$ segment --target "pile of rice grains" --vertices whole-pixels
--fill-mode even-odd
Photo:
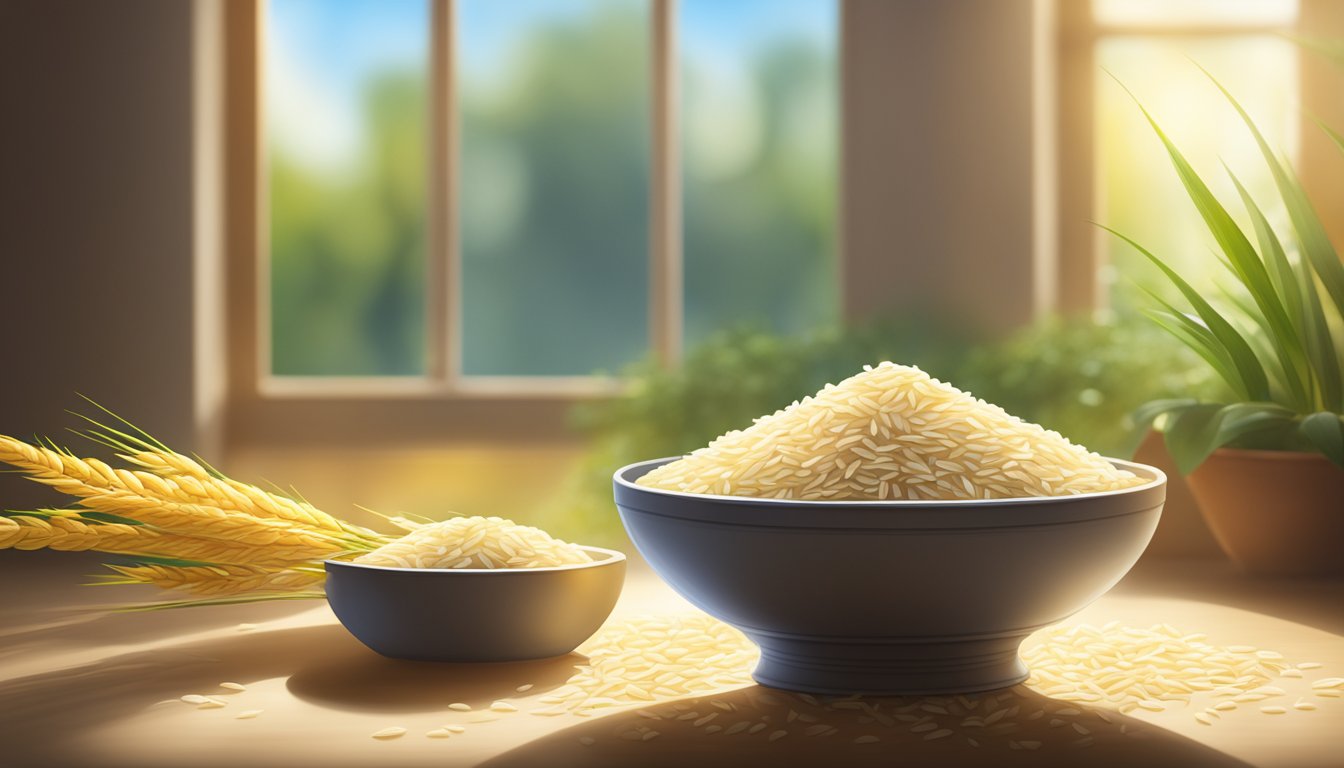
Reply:
[[[554,538],[538,528],[516,524],[509,520],[496,517],[455,517],[422,526],[402,537],[354,559],[355,563],[388,567],[411,568],[454,569],[540,568],[593,562],[588,553],[579,547]]]
[[[638,485],[688,493],[810,500],[984,499],[1066,495],[1123,489],[1148,482],[1064,438],[937,380],[916,368],[883,362],[773,414],[758,419],[749,428],[729,432],[686,457],[657,468],[638,479]]]

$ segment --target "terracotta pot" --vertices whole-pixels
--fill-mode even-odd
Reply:
[[[1211,531],[1226,554],[1246,572],[1262,575],[1299,576],[1344,574],[1344,471],[1320,454],[1232,449],[1219,449],[1186,478],[1188,484]]]
[[[1187,479],[1181,475],[1167,450],[1161,433],[1150,431],[1135,453],[1133,460],[1160,468],[1168,477],[1166,500],[1157,529],[1144,555],[1145,558],[1211,558],[1222,557],[1223,553],[1200,512],[1199,505],[1188,487]]]

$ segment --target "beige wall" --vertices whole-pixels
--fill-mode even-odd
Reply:
[[[1341,62],[1304,47],[1300,56],[1302,104],[1304,119],[1300,160],[1298,170],[1309,197],[1322,218],[1328,235],[1338,250],[1344,250],[1344,190],[1344,162],[1339,149],[1326,132],[1315,125],[1317,120],[1336,131],[1344,131],[1344,84],[1341,80]],[[1302,0],[1300,8],[1300,26],[1303,38],[1328,41],[1344,41],[1344,3],[1337,0]]]
[[[1050,284],[1037,274],[1037,227],[1053,238],[1053,223],[1037,206],[1035,123],[1050,116],[1038,101],[1050,96],[1039,87],[1038,69],[1049,63],[1033,57],[1033,40],[1051,31],[1041,23],[1043,0],[847,0],[843,5],[842,35],[843,169],[842,235],[844,304],[851,318],[921,306],[956,312],[979,324],[993,326],[1024,322],[1051,303]]]
[[[24,437],[41,432],[63,440],[62,429],[77,422],[63,410],[80,406],[80,391],[123,413],[172,444],[193,448],[193,321],[192,4],[175,0],[119,0],[115,2],[77,2],[70,0],[5,0],[0,6],[0,298],[6,316],[0,384],[0,432]],[[53,499],[13,475],[0,475],[0,499],[10,509]]]

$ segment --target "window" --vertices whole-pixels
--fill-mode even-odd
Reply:
[[[1250,113],[1271,144],[1297,163],[1301,133],[1298,46],[1289,38],[1299,18],[1296,0],[1097,0],[1081,5],[1088,17],[1075,22],[1072,58],[1068,40],[1063,66],[1065,109],[1091,111],[1091,165],[1095,174],[1089,210],[1065,208],[1066,228],[1089,218],[1127,234],[1178,268],[1201,291],[1216,293],[1222,270],[1210,250],[1211,241],[1135,99],[1144,105],[1233,213],[1246,223],[1224,163],[1262,204],[1274,225],[1287,225],[1270,176],[1252,139],[1233,109],[1201,67],[1223,84]],[[1141,287],[1171,291],[1144,257],[1106,233],[1092,232],[1096,304],[1124,312],[1152,304]],[[1081,66],[1090,82],[1068,84]]]
[[[461,120],[459,171],[461,373],[466,376],[581,376],[598,371],[613,371],[644,354],[649,344],[648,300],[650,228],[650,115],[651,89],[649,11],[647,3],[631,0],[598,3],[548,0],[458,0],[457,99]]]
[[[683,0],[680,4],[684,211],[685,337],[692,344],[718,329],[744,324],[787,332],[804,331],[833,321],[838,314],[835,272],[838,104],[836,68],[837,10],[832,2],[760,0]]]
[[[267,18],[264,95],[270,223],[270,371],[277,375],[420,375],[426,371],[425,310],[427,185],[424,170],[428,166],[427,85],[429,11],[422,0],[272,0]]]
[[[267,0],[264,11],[262,70],[267,234],[258,336],[260,378],[297,393],[334,378],[407,391],[460,395],[489,390],[552,392],[591,389],[594,374],[612,373],[654,351],[674,361],[682,344],[736,324],[797,333],[837,317],[835,265],[837,80],[835,0],[681,0]]]
[[[1255,195],[1267,191],[1265,176],[1235,115],[1196,66],[1202,63],[1240,98],[1275,143],[1295,156],[1308,190],[1326,209],[1344,204],[1344,189],[1330,183],[1337,152],[1300,114],[1344,127],[1333,64],[1315,62],[1290,37],[1344,37],[1344,14],[1333,0],[1107,0],[993,5],[993,12],[966,14],[947,4],[779,0],[244,0],[230,4],[229,168],[230,238],[238,243],[229,282],[230,421],[245,435],[277,435],[300,418],[381,432],[385,417],[411,426],[469,422],[491,437],[501,417],[525,434],[542,416],[561,426],[568,401],[610,388],[611,374],[650,354],[674,365],[684,346],[741,324],[786,333],[923,303],[991,322],[1021,322],[1044,310],[1132,309],[1147,267],[1090,222],[1114,225],[1212,282],[1217,271],[1200,226],[1137,108],[1103,67],[1130,87],[1224,194],[1218,161],[1226,159]],[[844,264],[838,254],[840,58],[845,72]]]

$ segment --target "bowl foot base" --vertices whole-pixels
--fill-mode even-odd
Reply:
[[[861,643],[812,638],[752,637],[760,645],[762,656],[753,676],[760,685],[794,691],[839,695],[920,695],[964,693],[1005,688],[1024,681],[1028,670],[1017,654],[1024,635],[1014,637],[922,643],[915,642]]]

